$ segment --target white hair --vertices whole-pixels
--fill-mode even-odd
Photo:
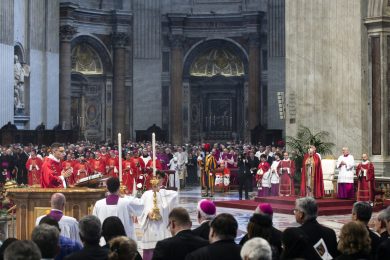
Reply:
[[[255,260],[272,260],[272,253],[271,248],[268,242],[264,239],[259,237],[255,237],[247,241],[243,246],[240,253],[242,259]]]

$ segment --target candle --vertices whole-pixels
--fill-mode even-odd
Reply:
[[[122,150],[121,137],[121,133],[118,133],[118,145],[119,161],[119,178],[121,184],[122,182]]]
[[[152,157],[153,161],[153,175],[155,178],[156,174],[156,150],[154,149],[156,149],[155,145],[156,147],[155,138],[155,133],[152,133],[152,153],[153,159]]]

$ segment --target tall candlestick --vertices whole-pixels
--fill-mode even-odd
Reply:
[[[122,150],[121,137],[121,133],[118,133],[118,145],[119,161],[119,178],[121,185],[122,183]]]
[[[152,153],[153,159],[152,157],[153,161],[153,176],[156,176],[156,149],[155,145],[156,147],[155,133],[152,133]]]

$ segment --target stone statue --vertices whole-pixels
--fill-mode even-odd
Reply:
[[[28,77],[30,72],[29,71],[29,67],[27,64],[23,65],[19,62],[19,58],[16,54],[14,57],[14,103],[16,110],[23,110],[25,106],[24,99],[24,83],[25,77]]]

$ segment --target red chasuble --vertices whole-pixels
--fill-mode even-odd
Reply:
[[[311,186],[314,198],[322,198],[324,195],[324,186],[322,169],[321,165],[321,161],[318,155],[314,153],[313,157],[310,157],[309,154],[305,154],[302,165],[301,184],[301,190],[300,195],[303,196],[307,196],[306,192],[307,174],[306,162],[310,159],[312,160],[312,171]]]
[[[61,177],[60,179],[62,168],[61,162],[55,160],[49,157],[47,157],[44,161],[43,165],[42,166],[42,170],[41,187],[44,188],[63,188],[63,185]]]
[[[280,184],[280,194],[283,195],[295,195],[294,184],[294,180],[293,178],[295,174],[295,166],[294,161],[290,160],[281,160],[278,166],[277,172],[281,175]]]
[[[371,162],[367,161],[365,162],[367,163],[361,163],[357,166],[356,171],[356,175],[358,179],[357,201],[374,201],[375,182],[374,181],[375,176],[374,171],[374,166]]]
[[[41,185],[41,175],[42,165],[42,161],[40,158],[36,157],[34,158],[29,158],[26,163],[26,168],[28,171],[28,184],[29,186],[36,185]]]

